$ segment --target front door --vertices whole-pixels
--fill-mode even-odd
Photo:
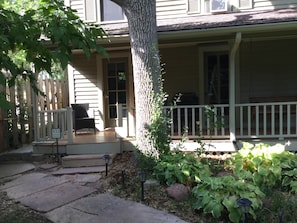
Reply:
[[[229,58],[227,52],[206,52],[204,55],[204,59],[205,65],[204,63],[205,83],[205,100],[206,104],[227,104],[229,101]]]
[[[106,79],[105,93],[106,99],[106,104],[105,108],[106,116],[106,123],[105,127],[115,127],[119,126],[119,120],[118,118],[122,116],[125,119],[127,116],[127,108],[126,110],[127,104],[127,88],[128,80],[127,82],[128,74],[127,70],[128,65],[127,61],[124,57],[123,59],[114,59],[106,60],[104,64],[104,68]],[[120,106],[124,109],[119,110]]]

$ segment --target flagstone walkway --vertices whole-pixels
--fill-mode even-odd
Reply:
[[[100,182],[100,172],[105,172],[105,167],[67,168],[62,169],[58,166],[53,164],[46,164],[38,167],[31,163],[21,162],[0,163],[0,191],[5,191],[9,197],[19,202],[23,205],[35,210],[43,214],[50,220],[56,223],[96,223],[100,222],[109,223],[186,223],[186,222],[171,214],[151,208],[140,203],[130,201],[119,198],[107,193],[98,194],[97,190],[100,186],[98,182]]]

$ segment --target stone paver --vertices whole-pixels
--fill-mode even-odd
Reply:
[[[8,196],[12,198],[17,199],[33,194],[37,192],[42,191],[57,185],[67,182],[67,180],[56,177],[51,176],[47,176],[45,177],[32,179],[31,181],[27,181],[16,186],[5,189],[5,192],[6,190]]]
[[[73,201],[95,192],[96,190],[92,188],[71,183],[67,182],[68,183],[61,184],[43,191],[41,191],[19,199],[20,203],[31,208],[32,209],[42,212],[47,212],[59,207],[60,207]]]
[[[139,203],[125,200],[114,196],[110,194],[98,194],[100,195],[86,197],[73,202],[60,208],[54,210],[46,214],[47,217],[54,222],[65,223],[71,222],[72,223],[89,222],[93,223],[97,222],[118,223],[155,223],[159,222],[166,223],[186,223],[186,222],[171,214],[154,209]]]
[[[76,174],[76,179],[74,180],[75,182],[84,183],[94,183],[98,181],[101,177],[101,175],[97,174],[78,174],[77,176]]]
[[[72,168],[62,168],[58,170],[51,173],[53,175],[61,175],[70,174],[87,173],[95,173],[104,172],[105,170],[105,166],[99,166],[95,167],[88,167]]]
[[[23,175],[20,175],[16,178],[11,181],[8,182],[0,186],[0,189],[5,189],[9,188],[25,183],[32,182],[36,180],[40,180],[43,177],[48,176],[44,173],[35,172],[27,174]]]
[[[17,163],[10,163],[0,164],[0,179],[2,178],[11,176],[19,174],[35,169],[35,167],[33,164],[29,163],[19,162],[15,162]]]

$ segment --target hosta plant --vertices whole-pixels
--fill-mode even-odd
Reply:
[[[261,197],[264,197],[264,193],[255,185],[251,183],[236,179],[232,176],[226,176],[222,177],[211,177],[205,178],[203,182],[194,187],[192,191],[195,198],[196,198],[196,202],[194,202],[193,207],[198,210],[202,209],[204,214],[210,214],[216,219],[220,218],[222,214],[228,212],[228,217],[231,222],[238,223],[243,217],[243,213],[237,203],[240,198],[246,198],[253,202],[249,213],[255,218],[255,210],[259,209],[262,205]]]
[[[199,158],[195,157],[194,154],[176,151],[162,157],[157,163],[154,168],[154,174],[155,178],[161,182],[165,183],[169,185],[176,183],[186,184],[184,185],[192,186],[196,184],[206,177],[210,175],[211,173],[208,166],[201,163]]]
[[[289,191],[297,193],[297,156],[290,152],[284,150],[284,146],[279,144],[272,146],[262,143],[254,145],[248,143],[244,143],[244,147],[237,153],[232,156],[231,163],[234,167],[233,171],[238,178],[247,180],[252,181],[261,188],[266,191],[270,191],[274,188],[281,186]]]

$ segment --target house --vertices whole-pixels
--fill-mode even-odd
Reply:
[[[297,70],[296,66],[297,56],[297,0],[157,0],[157,15],[159,46],[162,63],[165,67],[164,82],[164,90],[169,94],[168,107],[163,108],[169,111],[173,121],[171,133],[173,139],[181,137],[185,127],[191,139],[202,138],[232,141],[257,139],[264,140],[294,140],[297,136]],[[134,105],[133,78],[128,29],[128,25],[121,8],[109,0],[65,0],[65,4],[76,10],[78,15],[87,22],[98,22],[109,35],[108,40],[99,41],[109,51],[109,60],[94,54],[89,60],[79,51],[75,51],[73,63],[68,68],[70,103],[89,103],[91,108],[100,112],[96,117],[96,127],[100,130],[124,125],[127,137],[135,135],[134,124],[135,116]],[[170,110],[169,108],[175,96],[181,92],[181,102]]]

